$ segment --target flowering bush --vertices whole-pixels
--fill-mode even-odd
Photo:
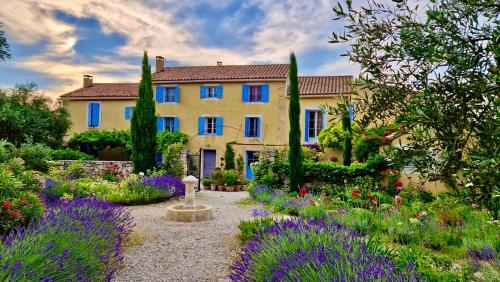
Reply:
[[[111,280],[118,266],[123,260],[122,242],[132,230],[132,219],[129,213],[124,209],[102,201],[81,199],[67,202],[61,202],[49,211],[40,221],[25,228],[18,228],[12,231],[4,240],[4,244],[0,244],[0,280],[5,281],[96,281]]]
[[[162,175],[160,176],[156,176],[144,177],[141,179],[141,183],[146,186],[152,187],[162,191],[171,193],[172,196],[183,196],[185,193],[185,186],[183,182],[178,178],[174,176],[170,175]]]
[[[421,278],[421,275],[413,270],[413,264],[408,264],[406,268],[399,269],[395,266],[395,262],[388,257],[386,253],[369,239],[361,237],[353,230],[332,219],[309,220],[299,219],[292,219],[274,223],[270,226],[262,229],[243,247],[239,259],[234,262],[229,278],[233,281],[366,281],[370,280],[387,281],[414,281]]]

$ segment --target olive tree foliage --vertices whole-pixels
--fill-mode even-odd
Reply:
[[[32,140],[33,142],[47,145],[53,148],[57,148],[63,144],[63,139],[70,127],[69,115],[65,108],[55,105],[51,99],[37,90],[37,86],[33,83],[18,85],[12,89],[0,89],[0,139],[4,139],[17,146]]]
[[[361,65],[361,74],[356,89],[363,90],[354,93],[352,98],[356,101],[356,110],[360,125],[365,126],[375,121],[388,123],[397,119],[403,123],[408,142],[405,152],[418,172],[430,180],[443,180],[453,188],[457,188],[462,184],[459,177],[470,162],[470,156],[477,154],[484,157],[498,156],[500,141],[498,134],[491,134],[500,130],[500,121],[496,114],[500,111],[499,92],[500,83],[499,74],[500,49],[499,6],[497,0],[431,0],[424,14],[418,13],[421,9],[409,5],[407,0],[380,1],[370,0],[362,8],[355,8],[350,1],[334,6],[335,21],[340,21],[344,26],[343,30],[332,34],[330,43],[347,43],[352,46],[345,55],[353,62]]]
[[[2,23],[0,23],[0,61],[4,61],[9,58],[11,57],[10,51],[10,47],[7,41],[3,27]]]

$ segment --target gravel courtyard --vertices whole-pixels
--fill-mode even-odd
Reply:
[[[214,219],[210,221],[187,223],[167,221],[165,217],[166,212],[165,207],[178,202],[176,201],[153,205],[130,207],[136,226],[129,246],[126,247],[124,266],[117,273],[114,281],[228,281],[227,277],[230,265],[239,247],[236,236],[238,232],[237,226],[240,220],[247,220],[252,218],[250,211],[252,207],[248,206],[241,206],[233,203],[237,200],[248,197],[248,192],[226,192],[202,191],[196,194],[196,203],[211,205],[214,209]]]

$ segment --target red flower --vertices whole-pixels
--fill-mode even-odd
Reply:
[[[304,197],[307,193],[307,191],[305,187],[303,187],[299,189],[299,193],[301,197]]]
[[[376,199],[371,195],[367,195],[367,198],[371,200]]]
[[[358,189],[356,189],[352,191],[352,196],[359,196],[361,193],[362,192]]]
[[[398,180],[396,180],[395,183],[395,187],[399,190],[401,190],[403,188],[403,184],[402,181]]]
[[[11,203],[7,201],[3,202],[2,203],[2,207],[6,210],[8,211],[9,210],[12,208],[12,203]]]
[[[364,138],[364,140],[368,141],[369,139],[370,141],[370,137],[365,135]]]
[[[19,211],[15,210],[16,211],[9,211],[9,217],[10,219],[17,218],[21,218],[21,215]]]
[[[375,138],[377,138],[379,135],[376,133],[374,133],[373,136]]]
[[[381,141],[384,142],[388,141],[388,137],[387,139],[385,136],[381,138]]]

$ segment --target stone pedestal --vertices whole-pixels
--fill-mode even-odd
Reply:
[[[198,181],[195,177],[190,175],[186,177],[182,180],[185,185],[185,204],[180,204],[172,205],[167,207],[167,220],[176,221],[192,222],[199,221],[204,221],[209,220],[213,218],[212,207],[205,205],[199,204],[195,204],[195,192],[194,187]]]
[[[195,205],[195,192],[194,187],[198,181],[194,176],[191,175],[186,177],[182,180],[185,185],[185,200],[184,209],[194,209]]]

